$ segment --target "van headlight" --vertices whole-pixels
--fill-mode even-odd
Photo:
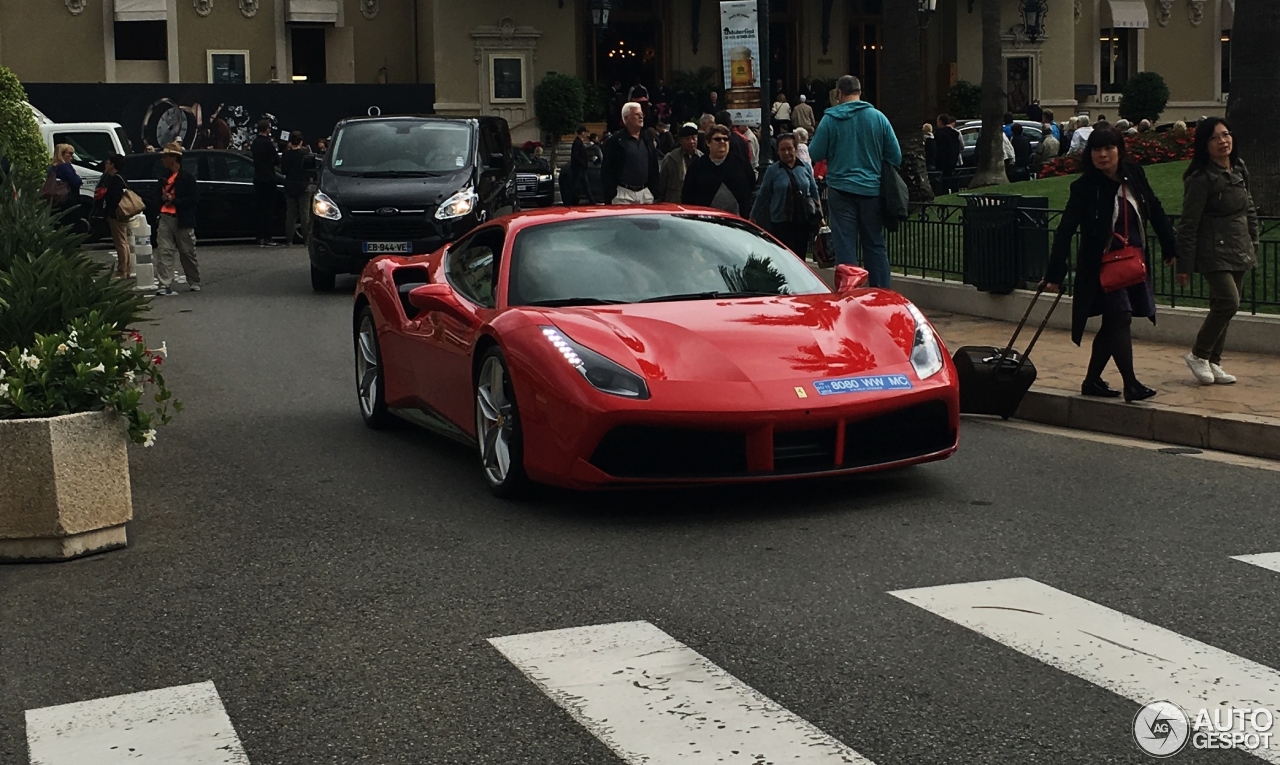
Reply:
[[[478,195],[470,188],[464,188],[451,196],[440,205],[434,215],[437,220],[447,220],[459,218],[467,215],[472,212],[478,202]]]
[[[334,201],[322,192],[317,192],[313,199],[313,212],[316,217],[324,219],[336,221],[341,219],[342,215],[340,209]]]
[[[647,385],[642,378],[608,358],[568,338],[555,328],[550,326],[541,327],[544,336],[560,353],[567,363],[575,369],[594,387],[603,392],[621,397],[644,400],[648,399],[650,395]]]
[[[926,379],[941,371],[944,365],[944,357],[936,333],[925,317],[913,303],[907,303],[907,307],[915,322],[915,329],[913,345],[910,356],[910,361],[920,380]]]

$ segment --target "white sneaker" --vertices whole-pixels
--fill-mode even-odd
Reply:
[[[201,285],[197,283],[189,284],[190,291],[197,292],[201,290]]]
[[[1226,385],[1233,384],[1237,381],[1236,377],[1225,372],[1220,365],[1211,363],[1210,366],[1213,376],[1213,383]]]
[[[177,283],[184,284],[188,281],[184,274],[179,274],[176,278]]]
[[[1183,358],[1197,381],[1204,385],[1215,384],[1215,376],[1209,362],[1196,356],[1192,353],[1188,353]]]

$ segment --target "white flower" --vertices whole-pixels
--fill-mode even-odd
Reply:
[[[62,343],[58,345],[56,351],[57,355],[64,355],[69,351],[69,347],[66,343]]]
[[[143,433],[144,440],[142,445],[145,447],[151,447],[154,445],[156,437],[156,433],[155,429],[149,429]]]
[[[76,330],[72,330],[69,334],[67,344],[72,348],[79,348],[78,343],[78,334]]]
[[[6,382],[0,382],[0,399],[7,399],[9,396],[9,384]]]
[[[134,371],[127,371],[125,374],[125,381],[128,383],[132,383],[136,381],[137,376]]]
[[[33,370],[38,368],[40,364],[40,360],[35,356],[24,351],[19,358],[19,363],[24,365]]]
[[[168,357],[167,341],[162,341],[161,347],[159,349],[151,350],[149,348],[148,352],[161,355],[166,358]]]
[[[105,372],[105,366],[100,362],[99,364],[89,370],[89,371],[94,372],[99,372],[97,373]]]

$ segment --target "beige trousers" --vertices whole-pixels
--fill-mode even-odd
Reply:
[[[117,262],[114,274],[117,278],[130,278],[132,265],[128,222],[114,217],[108,218],[108,225],[117,256]]]
[[[201,282],[196,253],[196,241],[194,228],[179,228],[175,215],[160,214],[159,219],[155,265],[156,276],[161,288],[168,288],[172,283],[179,260],[189,285],[197,285]]]

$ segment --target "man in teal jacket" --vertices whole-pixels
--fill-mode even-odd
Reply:
[[[902,162],[901,149],[889,120],[870,104],[861,100],[861,84],[857,77],[845,75],[836,83],[841,103],[826,110],[809,145],[809,151],[813,162],[827,161],[826,181],[829,191],[830,224],[833,236],[837,263],[860,264],[869,272],[869,286],[889,288],[891,280],[884,231],[884,213],[881,198],[881,181],[884,162],[897,168]]]

